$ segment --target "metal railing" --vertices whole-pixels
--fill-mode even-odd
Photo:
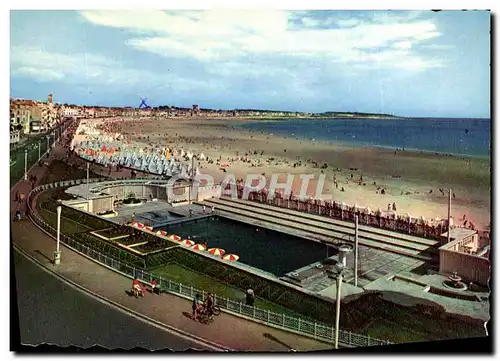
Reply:
[[[247,305],[241,301],[237,301],[214,295],[215,302],[222,309],[241,316],[262,322],[268,326],[281,328],[291,332],[312,336],[318,339],[330,342],[334,342],[334,327],[330,325],[294,317]],[[131,266],[117,259],[108,256],[61,233],[60,241],[68,247],[106,266],[131,278],[138,278],[149,283],[154,279],[162,290],[191,300],[196,294],[200,294],[204,299],[207,292],[184,284],[155,275],[141,268]],[[27,202],[30,217],[34,224],[43,230],[54,239],[57,235],[57,230],[38,216],[31,206],[31,201],[34,194],[51,188],[68,186],[76,181],[62,181],[36,187],[28,195]],[[339,330],[339,342],[350,347],[360,347],[384,345],[392,344],[390,342],[347,331]],[[86,180],[78,180],[82,183]]]

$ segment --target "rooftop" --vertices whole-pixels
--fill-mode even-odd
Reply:
[[[452,228],[450,231],[450,238],[454,240],[460,240],[478,233],[476,230],[474,230],[466,228],[456,227],[457,228]],[[447,232],[446,232],[442,234],[443,237],[447,237]]]

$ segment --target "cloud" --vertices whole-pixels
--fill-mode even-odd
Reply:
[[[323,23],[320,19],[316,19],[312,17],[307,17],[307,16],[301,18],[301,23],[306,27],[316,27],[322,24]]]
[[[377,66],[381,66],[410,69],[399,61],[402,55],[383,48],[391,48],[411,50],[412,46],[440,36],[440,32],[431,20],[421,19],[423,12],[369,12],[361,17],[338,19],[328,16],[321,18],[314,13],[302,12],[298,13],[275,10],[209,10],[196,12],[136,11],[83,11],[79,13],[89,22],[96,25],[121,29],[129,31],[130,37],[125,44],[139,51],[145,51],[167,57],[187,57],[203,62],[221,62],[236,61],[245,62],[250,57],[269,56],[282,56],[303,58],[312,57],[320,57],[325,60],[347,65],[365,62],[376,62]],[[435,61],[425,61],[422,54],[406,51],[403,55],[409,60],[431,67],[439,63]],[[383,54],[374,57],[369,54],[374,49]],[[337,27],[317,29],[330,23]],[[394,61],[391,55],[396,55],[398,61]]]
[[[454,48],[454,46],[453,45],[443,44],[425,44],[420,46],[425,49],[436,50],[449,50]]]
[[[12,75],[32,78],[38,81],[43,82],[48,82],[56,80],[60,80],[64,78],[64,74],[50,69],[39,69],[27,66],[22,66],[17,68],[12,71]]]
[[[398,42],[393,44],[393,47],[399,49],[411,49],[412,47],[412,42],[408,41],[404,41],[402,42]]]
[[[131,88],[145,84],[149,87],[153,87],[158,89],[172,87],[181,91],[186,91],[196,87],[203,89],[206,83],[193,78],[182,77],[168,73],[157,73],[128,67],[119,62],[103,57],[86,53],[74,53],[70,54],[52,53],[37,47],[23,46],[12,46],[11,51],[11,70],[13,76],[28,77],[44,82],[55,81],[63,81],[70,84],[101,85],[112,87]]]
[[[335,22],[339,27],[346,28],[353,27],[360,24],[361,22],[361,20],[353,18],[351,19],[342,19],[338,20]]]
[[[22,46],[18,45],[11,48],[11,67],[14,75],[23,75],[37,78],[41,80],[58,80],[73,75],[80,77],[97,77],[101,74],[103,69],[112,68],[117,65],[105,58],[85,53],[68,55],[59,53],[51,53],[38,47],[30,46]]]

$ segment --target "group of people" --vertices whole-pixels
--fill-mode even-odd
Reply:
[[[193,299],[192,308],[192,319],[197,320],[199,316],[202,312],[206,312],[208,317],[208,318],[212,318],[214,314],[214,309],[215,303],[213,297],[211,293],[208,293],[207,298],[203,301],[201,300],[201,296],[198,294],[195,295]]]
[[[132,290],[135,297],[137,298],[140,296],[145,296],[146,292],[146,286],[140,282],[141,281],[137,278],[134,278],[133,282],[132,280]],[[158,293],[159,293],[160,290],[157,284],[157,283],[156,279],[152,279],[151,284],[152,292],[153,294]]]
[[[206,313],[208,318],[213,318],[214,312],[215,302],[212,294],[208,292],[207,298],[203,301],[200,294],[196,294],[193,299],[192,308],[192,319],[197,320],[202,313]],[[132,290],[135,297],[137,298],[140,296],[144,297],[146,293],[146,287],[138,278],[134,278],[132,282]],[[157,284],[156,278],[151,281],[152,294],[159,293],[160,290]]]

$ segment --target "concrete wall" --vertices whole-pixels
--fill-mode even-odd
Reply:
[[[83,210],[89,212],[91,212],[92,206],[91,208],[91,204],[89,208],[89,204],[86,200],[84,201],[68,201],[62,202],[65,204],[79,210]]]
[[[103,212],[114,211],[114,196],[110,195],[111,196],[105,196],[90,200],[91,206],[91,212],[95,214],[101,213]]]
[[[193,201],[196,200],[196,197],[192,197],[195,199],[191,199],[190,188],[190,186],[181,186],[179,187],[174,187],[176,188],[172,190],[169,192],[173,192],[173,196],[170,198],[175,197],[174,199],[168,199],[168,202],[171,203],[175,201],[175,203],[179,204],[180,202],[184,202],[189,200]]]
[[[440,259],[440,265],[439,272],[445,274],[450,274],[455,271],[467,282],[472,282],[487,286],[488,281],[491,276],[490,262],[488,259],[464,253],[454,252],[453,250],[439,249]]]
[[[148,199],[152,198],[170,202],[167,190],[164,185],[147,184],[133,184],[131,185],[111,185],[101,191],[115,197],[115,200],[122,200],[129,197],[131,193],[137,198],[143,198]],[[179,200],[188,201],[189,199],[189,186],[177,186],[173,191],[179,198]],[[192,200],[196,200],[195,196]]]
[[[203,201],[203,200],[212,198],[220,196],[221,192],[221,188],[219,184],[214,186],[208,187],[199,187],[196,195],[197,201]]]

